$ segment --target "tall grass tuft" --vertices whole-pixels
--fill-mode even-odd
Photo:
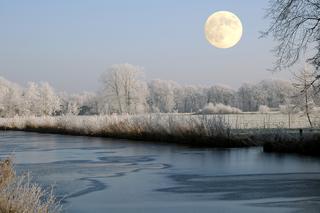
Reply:
[[[8,159],[0,161],[0,212],[3,213],[54,213],[61,212],[61,206],[57,203],[55,198],[51,192],[47,192],[38,185],[33,183],[30,183],[30,179],[29,175],[17,176],[14,170],[11,159]]]

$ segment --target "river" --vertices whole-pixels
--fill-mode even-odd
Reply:
[[[35,181],[46,187],[54,186],[54,193],[61,199],[65,212],[79,213],[84,212],[135,213],[150,212],[157,213],[164,212],[168,213],[245,212],[320,212],[320,158],[292,155],[263,153],[262,147],[252,148],[218,149],[194,148],[184,146],[102,138],[31,133],[24,132],[2,131],[0,135],[0,157],[13,156],[15,161],[18,172],[29,171]]]

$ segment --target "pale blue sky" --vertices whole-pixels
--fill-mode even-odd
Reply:
[[[268,0],[199,0],[103,0],[27,0],[0,0],[0,75],[12,81],[24,84],[29,81],[47,81],[59,90],[74,91],[80,91],[84,90],[95,91],[99,86],[98,79],[101,73],[111,65],[117,63],[130,63],[144,67],[147,79],[163,79],[174,80],[182,84],[202,84],[206,85],[221,84],[227,84],[235,88],[244,82],[257,81],[268,78],[289,78],[287,71],[280,74],[273,75],[266,69],[271,67],[274,60],[271,50],[274,44],[270,39],[258,39],[259,33],[267,27],[268,21],[264,19],[264,10],[267,6]],[[236,13],[243,22],[244,30],[243,38],[236,47],[224,50],[215,48],[206,41],[203,28],[207,17],[214,12],[221,10],[227,10]]]

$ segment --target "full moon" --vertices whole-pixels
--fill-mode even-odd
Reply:
[[[234,14],[230,12],[226,11],[220,11],[211,15],[207,20],[205,26],[205,34],[208,41],[214,46],[218,48],[224,48],[222,49],[230,48],[236,45],[240,40],[242,36],[243,30],[243,28],[240,19]]]

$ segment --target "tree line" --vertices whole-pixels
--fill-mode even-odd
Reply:
[[[25,87],[20,86],[3,78],[0,78],[0,117],[27,116],[31,115],[38,116],[75,115],[87,115],[110,114],[115,113],[119,114],[156,113],[196,113],[208,106],[216,104],[221,104],[239,109],[244,112],[252,112],[260,110],[266,111],[265,107],[279,109],[288,106],[296,106],[302,111],[306,104],[305,100],[306,96],[301,95],[301,90],[299,84],[281,80],[264,80],[256,84],[244,83],[236,91],[228,86],[216,85],[210,87],[190,85],[181,85],[176,82],[168,80],[152,80],[147,82],[144,78],[143,68],[129,64],[118,64],[110,67],[106,72],[101,75],[100,82],[101,88],[95,93],[84,92],[77,94],[70,94],[63,92],[56,92],[53,87],[46,83],[37,83],[31,82]],[[319,97],[316,95],[311,95],[312,91],[308,91],[308,109],[319,104]]]

